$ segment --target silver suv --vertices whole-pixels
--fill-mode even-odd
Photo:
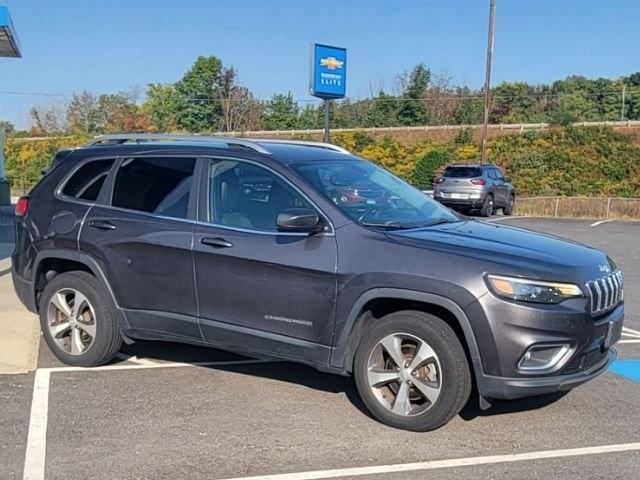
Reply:
[[[509,178],[505,177],[497,166],[490,164],[477,165],[463,164],[448,165],[441,176],[436,179],[434,186],[434,198],[441,203],[451,208],[466,211],[476,210],[484,217],[488,217],[497,209],[502,209],[504,215],[511,215],[515,204],[516,192]]]

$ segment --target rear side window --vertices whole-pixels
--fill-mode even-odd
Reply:
[[[444,177],[453,178],[468,178],[481,177],[482,173],[481,169],[476,167],[447,167],[444,172]]]
[[[186,219],[195,163],[195,158],[131,158],[123,161],[116,176],[112,201],[112,206],[172,217]]]
[[[69,179],[64,186],[61,193],[66,196],[88,201],[95,201],[114,162],[114,159],[105,159],[90,161],[81,166]]]

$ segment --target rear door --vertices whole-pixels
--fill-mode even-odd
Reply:
[[[201,338],[197,322],[197,312],[191,248],[194,226],[194,172],[197,159],[188,157],[132,157],[121,159],[113,179],[112,193],[104,204],[93,207],[85,220],[80,239],[80,248],[96,258],[107,276],[119,305],[125,311],[132,330],[149,331],[190,338]]]
[[[309,342],[327,346],[326,355],[331,342],[336,292],[336,244],[333,232],[317,234],[279,232],[276,227],[276,216],[287,208],[301,207],[315,208],[303,194],[281,175],[259,164],[235,159],[211,159],[206,166],[206,179],[202,186],[203,200],[200,204],[203,221],[196,226],[194,242],[195,268],[202,328],[206,338],[213,342],[226,335],[225,343],[243,347],[242,343],[253,343],[252,349],[268,348],[287,355],[299,349],[313,349]],[[249,335],[236,335],[230,332],[243,332]],[[261,347],[259,338],[266,342]],[[299,351],[295,355],[305,355]]]

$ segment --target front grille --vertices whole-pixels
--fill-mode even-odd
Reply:
[[[590,306],[591,314],[595,316],[611,309],[619,303],[623,298],[623,276],[621,271],[618,270],[603,277],[587,283],[586,286],[589,292],[590,300]]]

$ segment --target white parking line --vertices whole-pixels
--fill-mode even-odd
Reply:
[[[191,367],[198,366],[228,366],[252,364],[271,363],[277,362],[274,360],[267,360],[249,359],[247,360],[225,361],[213,361],[188,363],[176,362],[159,362],[139,363],[130,363],[114,364],[88,368],[71,366],[53,367],[38,369],[52,372],[87,372],[98,371],[121,370],[146,369],[163,368]]]
[[[624,335],[640,338],[640,331],[636,330],[626,327],[623,326],[622,329]]]
[[[23,480],[44,480],[45,468],[46,444],[46,439],[48,420],[48,408],[50,376],[50,371],[43,369],[36,371],[35,375],[30,417],[23,475]]]
[[[614,219],[607,219],[603,220],[597,221],[591,224],[590,223],[590,227],[595,227],[605,223],[607,223],[615,221]]]
[[[43,368],[37,369],[35,373],[30,416],[23,474],[23,480],[43,480],[45,475],[46,441],[48,421],[48,408],[50,379],[51,373],[60,372],[81,372],[162,368],[204,366],[226,366],[269,363],[277,362],[274,360],[267,360],[247,359],[249,360],[196,362],[192,363],[166,362],[151,362],[144,364],[119,364],[90,368],[75,367],[71,366]],[[137,357],[131,357],[124,355],[117,355],[121,358],[131,359]]]
[[[320,470],[295,473],[277,474],[257,476],[229,478],[225,480],[318,480],[342,477],[351,477],[368,475],[398,473],[462,467],[550,459],[635,451],[640,451],[640,442],[634,443],[619,444],[566,449],[538,451],[526,453],[461,458],[402,464],[347,468],[330,470]]]

